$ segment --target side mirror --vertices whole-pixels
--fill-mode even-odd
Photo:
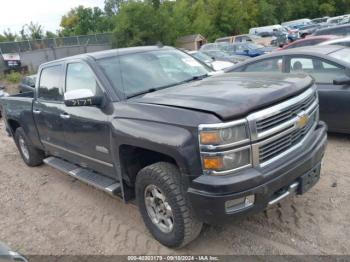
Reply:
[[[247,49],[243,51],[248,54],[249,52],[249,50]]]
[[[333,84],[336,85],[350,85],[350,77],[346,76],[340,76],[333,80]]]
[[[92,106],[94,105],[99,106],[102,104],[103,98],[102,96],[96,96],[91,90],[87,89],[79,89],[75,90],[69,91],[64,94],[64,102],[66,106]]]

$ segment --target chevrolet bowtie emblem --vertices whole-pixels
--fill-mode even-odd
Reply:
[[[298,118],[296,122],[296,126],[300,129],[304,128],[308,123],[309,122],[309,118],[307,114],[303,113],[304,114],[298,114]]]

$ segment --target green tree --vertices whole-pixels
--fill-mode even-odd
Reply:
[[[6,37],[1,34],[0,35],[0,42],[4,42],[7,41]]]
[[[3,33],[4,38],[5,36],[6,41],[12,42],[10,41],[15,41],[18,36],[14,33],[12,33],[10,29],[5,30]]]
[[[107,16],[112,16],[117,14],[121,6],[127,0],[105,0],[104,3],[104,10]]]
[[[331,3],[322,3],[319,7],[319,11],[322,15],[326,15],[329,16],[334,15],[336,10],[335,6]]]
[[[44,36],[43,27],[37,23],[30,22],[30,23],[25,25],[24,27],[26,31],[26,34],[29,39],[42,39]]]
[[[157,43],[158,39],[159,28],[156,27],[156,13],[154,9],[149,4],[142,2],[130,2],[126,5],[123,5],[119,11],[118,15],[116,17],[116,22],[117,26],[114,31],[114,43],[117,47],[126,46],[148,45]]]
[[[74,35],[83,35],[91,33],[104,32],[111,31],[112,25],[110,18],[107,18],[101,9],[97,7],[91,8],[86,8],[82,6],[79,6],[75,8],[70,10],[67,14],[62,17],[60,25],[63,28],[60,33],[65,36]]]

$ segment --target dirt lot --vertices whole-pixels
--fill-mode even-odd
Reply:
[[[0,128],[0,239],[14,249],[24,254],[53,254],[57,255],[68,254],[139,254],[350,254],[350,148],[350,137],[330,135],[321,181],[312,190],[301,197],[290,198],[263,213],[219,227],[206,226],[197,240],[184,249],[176,251],[168,249],[158,244],[146,230],[137,209],[134,205],[124,205],[123,202],[78,181],[47,166],[32,168],[25,166],[20,157],[11,138],[5,135],[4,126],[1,121]]]

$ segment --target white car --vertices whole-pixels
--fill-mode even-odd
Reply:
[[[350,36],[347,37],[334,39],[332,40],[325,41],[317,45],[339,45],[343,46],[350,47]]]
[[[234,63],[227,61],[214,60],[209,56],[202,52],[196,51],[189,51],[188,54],[189,54],[197,59],[211,67],[216,71],[220,71],[225,69],[234,65]]]

